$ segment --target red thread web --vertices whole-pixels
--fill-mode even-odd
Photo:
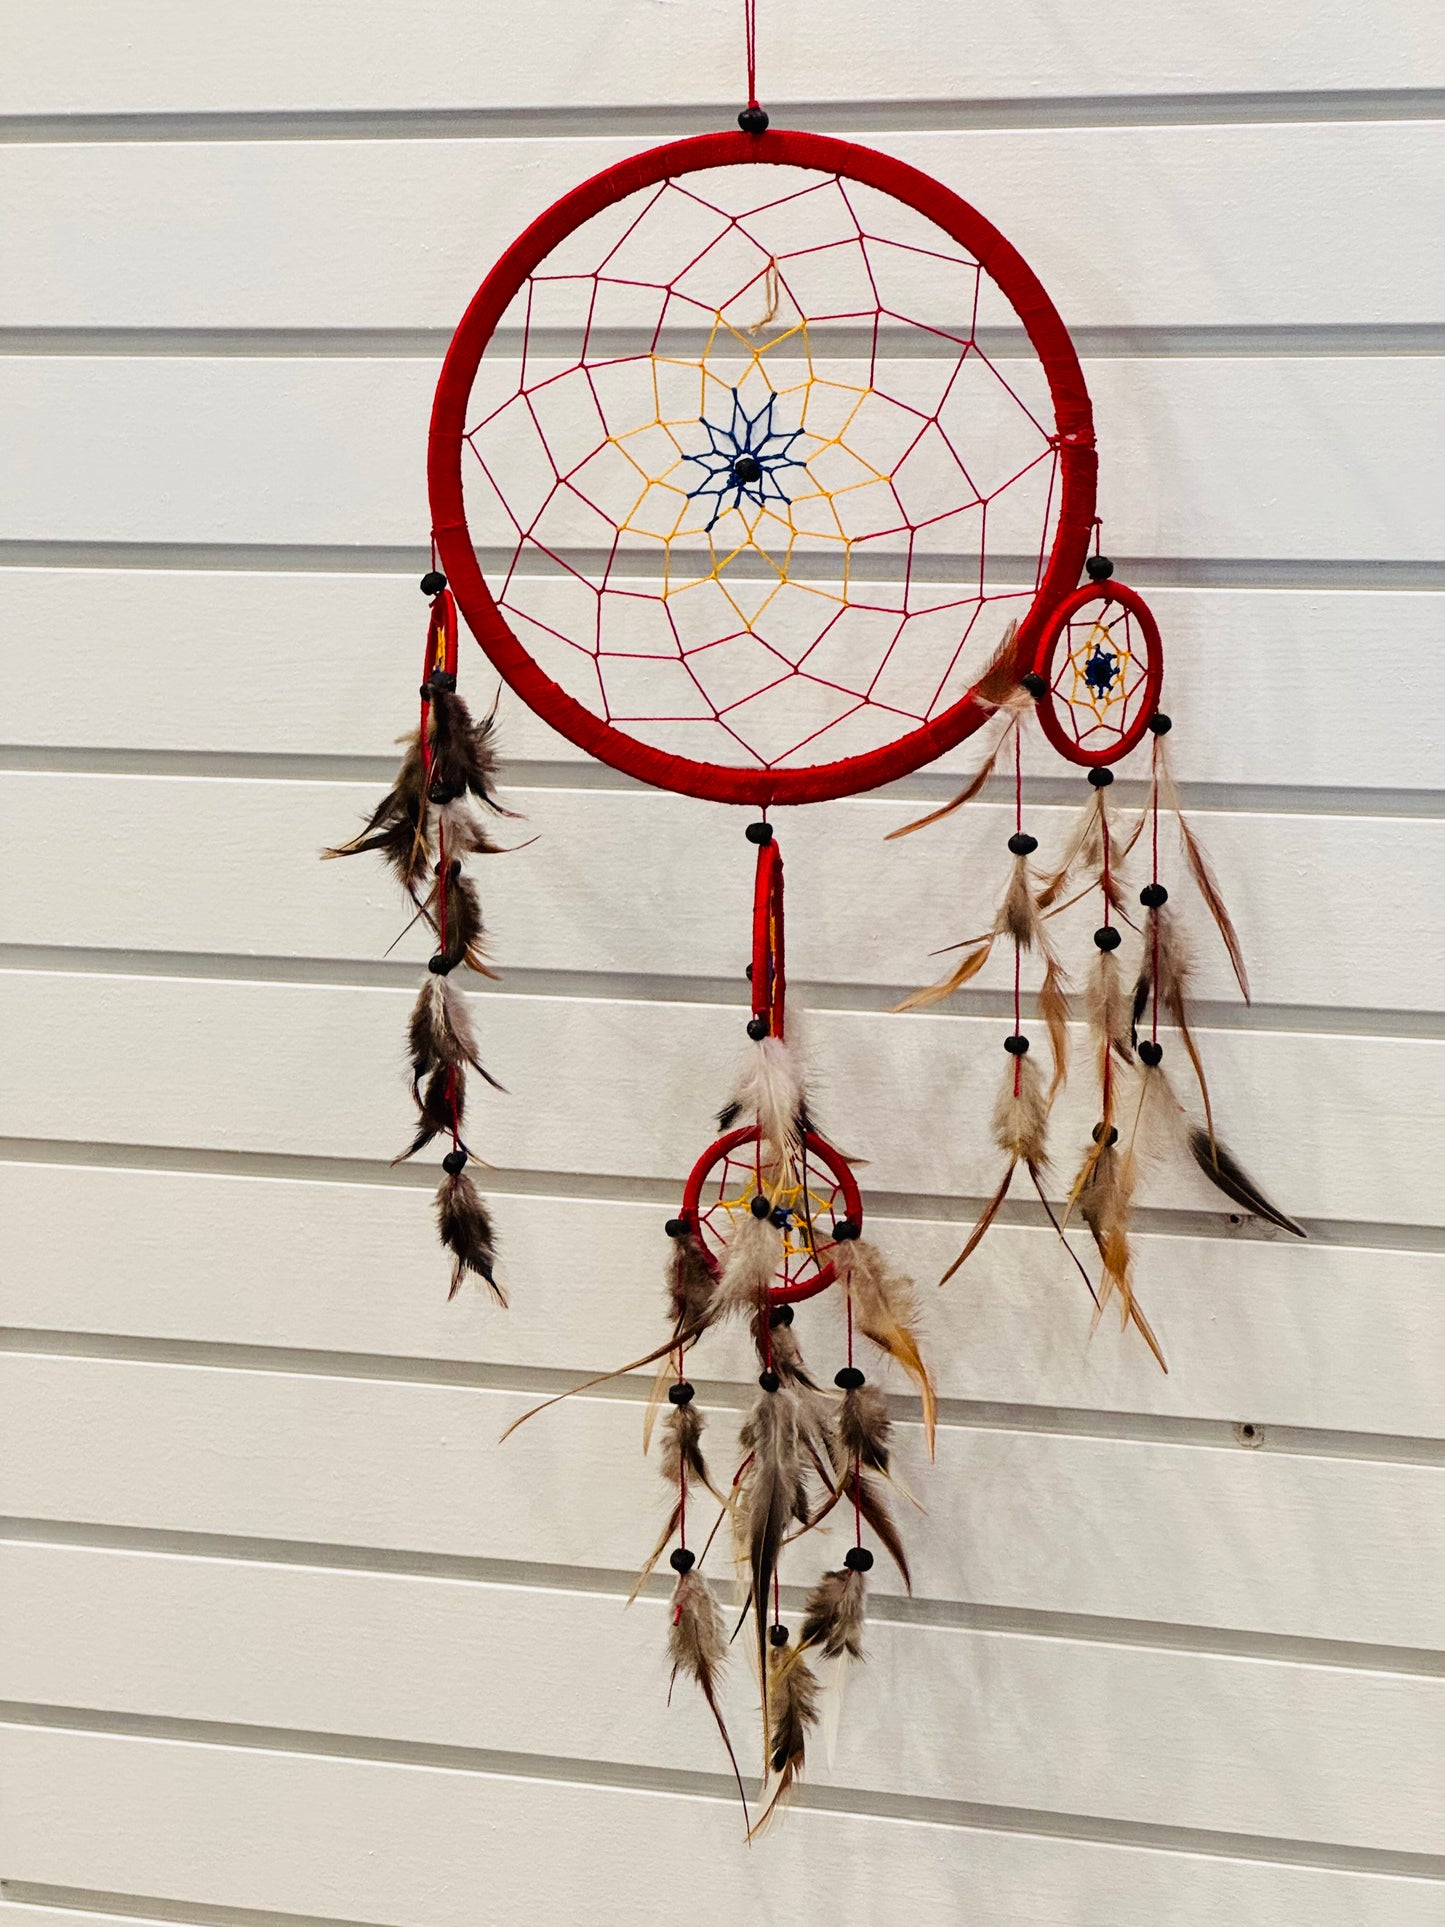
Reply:
[[[1150,662],[1149,641],[1141,621],[1125,604],[1102,600],[1085,604],[1062,625],[1054,650],[1050,683],[1054,713],[1060,725],[1084,751],[1101,753],[1139,729],[1147,700]]]
[[[869,186],[804,169],[731,167],[662,182],[613,205],[579,227],[528,278],[483,357],[472,389],[464,466],[468,524],[492,595],[519,642],[553,680],[594,715],[644,744],[703,762],[745,768],[802,768],[868,752],[914,731],[968,694],[1014,619],[1026,614],[1052,545],[1059,504],[1057,444],[1045,375],[1010,304],[978,263],[924,216]],[[737,459],[750,456],[760,473],[738,484]]]
[[[835,1244],[830,1234],[834,1221],[847,1215],[842,1186],[821,1162],[804,1154],[795,1178],[779,1185],[775,1171],[758,1173],[758,1149],[755,1141],[721,1154],[704,1177],[698,1205],[698,1234],[711,1258],[720,1262],[740,1219],[750,1213],[751,1200],[762,1191],[773,1205],[781,1205],[790,1218],[782,1233],[782,1258],[772,1284],[772,1290],[796,1289],[815,1281],[831,1262]]]

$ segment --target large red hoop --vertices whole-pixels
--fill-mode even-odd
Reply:
[[[709,1263],[717,1268],[717,1257],[703,1238],[702,1190],[710,1173],[736,1149],[759,1138],[757,1126],[745,1126],[730,1131],[707,1148],[695,1164],[686,1182],[679,1220],[699,1239]],[[863,1222],[863,1201],[850,1167],[833,1146],[813,1132],[804,1133],[804,1152],[826,1170],[843,1197],[844,1213],[857,1234]],[[799,1302],[823,1292],[836,1280],[836,1268],[831,1260],[822,1261],[814,1243],[813,1256],[817,1268],[815,1276],[787,1284],[770,1286],[768,1296],[771,1303]],[[826,1240],[828,1250],[834,1241]]]
[[[507,249],[475,294],[449,346],[436,391],[428,445],[428,477],[434,541],[462,612],[481,646],[509,685],[546,723],[597,759],[656,786],[712,800],[765,806],[823,800],[877,787],[937,758],[977,729],[990,714],[970,692],[933,720],[864,754],[799,769],[748,769],[700,762],[646,745],[589,712],[544,672],[513,634],[482,576],[465,517],[462,458],[467,403],[483,355],[498,323],[530,274],[569,233],[605,208],[657,182],[713,168],[758,163],[816,169],[875,188],[919,212],[966,249],[1005,295],[1023,325],[1048,381],[1057,431],[1061,502],[1053,546],[1028,613],[1018,626],[1014,655],[1021,669],[1035,658],[1049,612],[1076,584],[1086,553],[1094,515],[1096,467],[1091,406],[1077,355],[1062,321],[1035,275],[1011,244],[974,208],[920,170],[871,149],[827,136],[770,130],[761,135],[725,131],[658,146],[599,173],[557,201]]]
[[[1061,603],[1044,626],[1035,664],[1047,687],[1037,702],[1037,712],[1043,732],[1055,749],[1068,760],[1087,767],[1098,767],[1119,761],[1137,746],[1146,733],[1150,718],[1158,711],[1162,691],[1163,649],[1158,625],[1143,597],[1123,583],[1108,580],[1083,584]],[[1141,696],[1129,721],[1115,740],[1090,750],[1060,720],[1054,681],[1054,657],[1072,621],[1095,601],[1105,608],[1115,603],[1138,623],[1147,652]]]

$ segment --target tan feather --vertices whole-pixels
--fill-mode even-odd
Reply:
[[[782,1233],[768,1218],[741,1211],[735,1215],[725,1251],[714,1303],[714,1321],[739,1315],[751,1316],[767,1304],[767,1291],[781,1263],[783,1254]]]
[[[979,948],[966,957],[948,977],[938,983],[915,992],[894,1007],[898,1013],[924,1008],[947,998],[976,976],[988,959],[995,939],[991,934]]]
[[[1157,906],[1146,911],[1140,972],[1134,991],[1131,1027],[1135,1034],[1152,994],[1157,1009],[1177,1030],[1195,1072],[1210,1138],[1214,1135],[1212,1105],[1203,1063],[1189,1022],[1188,989],[1192,966],[1174,920],[1167,910]]]
[[[805,1602],[799,1638],[801,1648],[818,1647],[825,1658],[861,1660],[866,1588],[864,1573],[848,1568],[823,1573],[810,1592]]]
[[[799,1053],[790,1041],[769,1035],[750,1047],[746,1064],[736,1086],[729,1111],[758,1127],[767,1146],[788,1170],[795,1166],[800,1152],[806,1099],[805,1076]]]
[[[1087,991],[1087,1015],[1102,1059],[1109,1050],[1126,1063],[1133,1060],[1133,1028],[1131,1018],[1131,999],[1126,996],[1116,952],[1099,950],[1096,954],[1094,970]]]
[[[1116,1146],[1106,1134],[1097,1146],[1078,1187],[1078,1206],[1102,1258],[1103,1272],[1098,1301],[1100,1311],[1117,1291],[1120,1299],[1123,1323],[1132,1322],[1146,1341],[1163,1371],[1168,1371],[1162,1351],[1133,1291],[1129,1225],[1132,1208],[1132,1184],[1136,1165],[1132,1159],[1121,1157]]]
[[[766,1680],[767,1637],[771,1586],[784,1536],[792,1522],[806,1523],[809,1516],[807,1469],[797,1391],[785,1383],[774,1391],[762,1391],[739,1431],[740,1444],[751,1460],[739,1487],[733,1510],[740,1555],[749,1570],[760,1678]]]
[[[896,840],[925,828],[947,817],[976,797],[986,784],[993,772],[1000,753],[1012,734],[1017,722],[1011,718],[1007,726],[998,738],[983,765],[960,793],[947,803],[923,817],[889,833],[885,840]]]
[[[1046,965],[1038,996],[1038,1008],[1047,1028],[1053,1062],[1053,1071],[1046,1102],[1051,1106],[1067,1081],[1068,1067],[1068,1029],[1071,1013],[1068,982],[1052,952],[1046,949]]]
[[[915,1383],[921,1400],[923,1425],[930,1458],[934,1455],[937,1401],[932,1379],[924,1363],[916,1336],[917,1310],[913,1281],[892,1269],[874,1246],[863,1240],[849,1240],[834,1246],[834,1259],[844,1290],[851,1302],[858,1330],[899,1364]]]
[[[1009,937],[1018,949],[1027,951],[1044,941],[1044,931],[1035,898],[1035,887],[1032,871],[1026,855],[1015,855],[1008,884],[995,923],[995,935]]]
[[[971,692],[977,702],[993,708],[1028,709],[1032,700],[1020,684],[1020,677],[1028,667],[1019,657],[1016,646],[1017,620],[1010,620],[991,660]]]

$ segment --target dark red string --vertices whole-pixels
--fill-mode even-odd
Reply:
[[[1156,887],[1159,882],[1159,738],[1155,736],[1152,753],[1151,816],[1152,848],[1151,881]],[[1160,933],[1159,926],[1159,912],[1157,908],[1153,912],[1152,955],[1151,1040],[1157,1044],[1158,1032],[1158,1005]]]
[[[756,0],[744,0],[748,106],[755,107],[759,104],[756,89]]]
[[[1015,835],[1022,833],[1021,730],[1015,725],[1014,738],[1015,825]],[[1015,1037],[1021,1033],[1021,946],[1015,940],[1014,949],[1013,1018]],[[1013,1060],[1013,1094],[1016,1099],[1021,1095],[1022,1056],[1015,1056]]]

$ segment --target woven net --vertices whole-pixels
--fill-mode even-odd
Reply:
[[[463,461],[467,522],[488,587],[513,634],[546,674],[593,715],[647,746],[720,766],[792,770],[864,753],[908,735],[967,695],[1013,618],[1026,613],[1051,548],[1060,495],[1054,424],[1045,375],[1011,306],[980,265],[928,219],[870,186],[798,167],[719,167],[645,188],[582,224],[528,277],[487,348],[472,387]]]
[[[1082,750],[1091,754],[1105,753],[1140,731],[1149,699],[1150,641],[1139,618],[1124,604],[1102,600],[1085,604],[1063,624],[1053,652],[1049,677],[1054,716],[1064,732]]]

